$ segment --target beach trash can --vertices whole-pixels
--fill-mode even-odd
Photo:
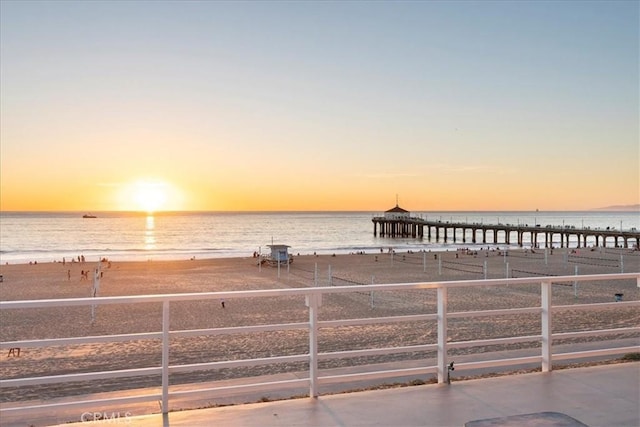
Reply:
[[[617,293],[613,296],[615,296],[615,301],[618,302],[622,301],[623,294],[621,293]]]

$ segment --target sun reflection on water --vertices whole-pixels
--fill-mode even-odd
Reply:
[[[155,227],[155,220],[153,215],[148,215],[146,218],[146,225],[144,241],[145,245],[145,250],[152,250],[156,248],[156,243],[154,231]]]

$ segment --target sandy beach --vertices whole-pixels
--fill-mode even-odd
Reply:
[[[488,278],[505,278],[508,267],[510,277],[576,274],[576,265],[579,274],[616,273],[621,271],[621,257],[625,272],[640,272],[640,252],[627,249],[578,249],[573,253],[559,248],[545,255],[543,250],[510,251],[507,256],[499,250],[441,252],[441,268],[436,258],[438,253],[395,253],[383,252],[333,256],[295,255],[289,270],[264,266],[260,268],[253,257],[198,260],[101,263],[100,295],[106,296],[283,288],[312,286],[317,270],[317,286],[483,279],[485,262]],[[32,309],[17,313],[7,310],[0,311],[0,340],[5,341],[159,331],[161,327],[161,305],[149,304],[100,306],[92,324],[89,307],[54,309]],[[159,366],[161,358],[160,343],[151,339],[128,342],[43,348],[22,348],[20,357],[0,356],[0,378],[11,378]],[[270,298],[261,300],[227,299],[224,307],[216,300],[171,304],[171,330],[308,321],[308,315],[303,298]],[[196,337],[171,340],[171,365],[307,353],[308,337],[306,331],[284,331],[271,333]],[[98,261],[0,265],[2,301],[86,297],[91,295],[92,280],[82,278],[81,271],[97,268]],[[384,316],[436,312],[435,290],[398,292],[383,292],[373,295],[357,293],[325,297],[320,313],[321,320]],[[436,339],[435,323],[423,322],[363,326],[321,330],[319,346],[321,352],[352,349],[433,343]],[[449,295],[449,311],[459,311],[538,306],[540,301],[538,285],[475,289],[451,289]],[[539,316],[520,315],[495,318],[453,319],[449,322],[451,341],[540,333]],[[138,388],[157,386],[158,378],[136,377],[81,385],[69,383],[47,386],[0,389],[0,402],[15,402],[113,390],[121,387]],[[633,279],[628,281],[581,283],[576,291],[571,284],[553,286],[553,304],[612,302],[616,293],[624,293],[624,300],[640,300],[640,290]],[[627,327],[640,325],[640,311],[631,309],[605,311],[569,312],[554,320],[554,332]],[[172,376],[172,384],[305,370],[303,363],[232,370],[205,371]],[[322,362],[321,369],[420,358],[425,354],[407,354]],[[474,348],[459,351],[468,353],[490,349]]]

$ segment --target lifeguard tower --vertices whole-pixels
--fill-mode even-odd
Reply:
[[[270,255],[263,261],[269,263],[269,265],[274,265],[282,264],[286,265],[293,262],[293,257],[288,252],[288,248],[291,246],[279,244],[273,244],[271,245],[267,245],[271,251]]]

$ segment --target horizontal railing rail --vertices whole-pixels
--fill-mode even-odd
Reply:
[[[640,288],[640,273],[622,273],[458,281],[405,283],[215,292],[18,301],[0,301],[0,310],[20,310],[40,308],[148,303],[162,304],[162,331],[154,332],[63,338],[19,340],[0,342],[0,348],[70,346],[92,343],[121,342],[140,340],[156,340],[161,343],[162,353],[161,366],[37,377],[1,379],[0,388],[140,376],[159,376],[160,392],[143,395],[27,406],[19,404],[11,407],[4,405],[0,408],[0,414],[31,410],[35,408],[74,407],[86,405],[146,402],[160,400],[163,413],[169,411],[169,398],[201,393],[223,393],[251,390],[272,390],[295,386],[308,386],[310,397],[317,397],[319,385],[351,381],[431,374],[437,374],[438,382],[445,382],[448,378],[449,350],[482,346],[517,344],[531,342],[540,343],[540,355],[456,363],[456,369],[486,368],[531,363],[541,364],[542,371],[552,371],[552,361],[628,353],[640,351],[640,345],[586,350],[567,353],[552,353],[553,341],[598,336],[640,333],[640,327],[631,327],[573,332],[551,333],[552,314],[574,310],[607,310],[625,307],[640,307],[640,301],[621,301],[608,303],[564,305],[552,306],[551,290],[553,283],[566,282],[635,280]],[[189,301],[292,296],[304,297],[308,308],[309,322],[303,322],[185,330],[170,330],[170,303]],[[309,353],[258,358],[175,365],[169,364],[170,340],[177,337],[258,333],[288,330],[308,330]],[[322,304],[322,295],[334,294],[426,289],[437,290],[437,313],[350,319],[318,320],[318,309]],[[318,334],[321,329],[392,323],[398,322],[434,322],[437,326],[437,342],[406,346],[322,352],[318,350]],[[179,373],[300,362],[308,364],[308,376],[304,378],[175,391],[169,388],[169,375]],[[490,310],[448,312],[448,292],[451,288],[487,286],[520,285],[535,284],[540,286],[541,306]],[[462,341],[449,341],[447,320],[493,316],[509,316],[523,314],[540,316],[541,334]],[[321,375],[317,362],[326,360],[388,355],[402,353],[435,353],[437,357],[436,365],[369,371],[359,366],[356,370],[362,371],[339,375]]]

